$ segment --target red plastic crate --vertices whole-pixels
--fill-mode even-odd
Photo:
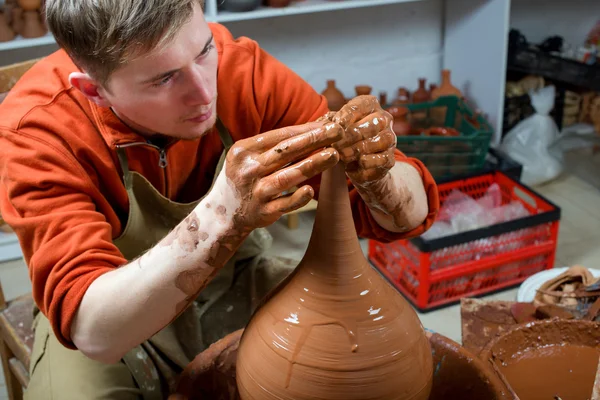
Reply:
[[[428,311],[457,302],[462,298],[480,295],[517,285],[533,274],[543,270],[553,268],[555,257],[560,216],[560,208],[521,183],[516,181],[499,171],[494,171],[440,184],[438,188],[442,204],[453,189],[458,189],[474,198],[482,197],[490,185],[496,183],[501,187],[503,205],[517,199],[531,212],[529,216],[498,224],[431,240],[426,240],[420,237],[385,244],[371,240],[369,244],[369,259],[382,274],[420,311]]]

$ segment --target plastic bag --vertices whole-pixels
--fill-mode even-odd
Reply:
[[[504,138],[500,148],[516,161],[523,165],[522,182],[528,185],[537,185],[556,178],[563,170],[563,163],[561,154],[550,150],[550,146],[559,138],[559,131],[557,125],[549,114],[554,105],[555,95],[555,86],[548,86],[536,91],[530,92],[531,103],[536,113],[517,124]]]

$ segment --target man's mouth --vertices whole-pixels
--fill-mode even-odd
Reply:
[[[212,115],[212,109],[210,109],[206,112],[201,114],[198,114],[190,118],[186,119],[186,121],[197,123],[200,123],[205,121],[209,119]]]

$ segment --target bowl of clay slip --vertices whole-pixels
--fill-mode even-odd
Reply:
[[[434,400],[458,399],[463,400],[504,400],[513,399],[508,389],[488,365],[480,360],[474,355],[449,338],[439,334],[426,332],[431,347],[434,373],[432,390],[429,399]],[[176,393],[170,396],[168,400],[206,400],[239,400],[236,383],[236,358],[240,339],[243,331],[239,330],[214,343],[206,350],[198,355],[185,369],[179,378]]]
[[[589,321],[552,318],[519,325],[491,340],[479,355],[484,362],[488,362],[513,394],[521,400],[541,399],[586,400],[592,398],[592,392],[600,355],[600,324]]]

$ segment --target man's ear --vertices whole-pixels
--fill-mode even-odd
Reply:
[[[105,92],[99,84],[86,73],[80,72],[74,72],[69,75],[69,81],[72,86],[76,88],[86,96],[90,100],[102,107],[109,107],[111,106],[110,102],[104,95]]]

